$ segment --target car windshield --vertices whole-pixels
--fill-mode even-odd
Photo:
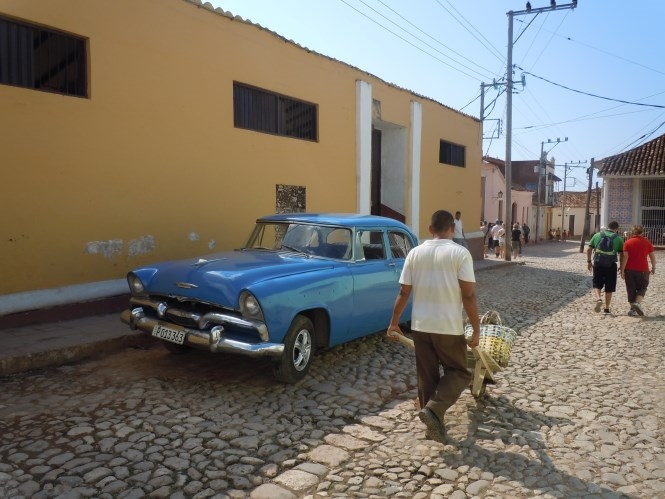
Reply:
[[[258,222],[243,249],[260,249],[286,251],[301,253],[311,256],[344,260],[350,260],[352,256],[352,232],[350,228],[319,225],[282,222]]]

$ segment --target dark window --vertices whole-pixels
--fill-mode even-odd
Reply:
[[[243,128],[266,133],[308,140],[317,140],[317,109],[316,105],[264,90],[234,82],[234,127]]]
[[[47,29],[13,21],[0,17],[0,84],[11,85],[38,90],[83,97],[87,97],[87,68],[86,43],[84,39]]]
[[[440,143],[439,162],[442,163],[460,167],[465,167],[465,147],[441,140]]]

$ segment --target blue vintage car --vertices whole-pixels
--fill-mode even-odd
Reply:
[[[191,347],[216,352],[231,352],[251,356],[268,356],[273,359],[275,376],[280,381],[292,383],[304,377],[309,370],[315,349],[334,346],[385,329],[390,320],[392,308],[399,288],[398,280],[407,254],[417,243],[417,238],[406,225],[389,218],[352,214],[312,214],[299,213],[266,216],[258,220],[245,246],[237,250],[195,258],[159,263],[132,270],[127,277],[131,293],[130,308],[121,313],[122,321],[161,340],[170,351],[179,352]],[[410,320],[410,306],[401,317],[406,322]]]

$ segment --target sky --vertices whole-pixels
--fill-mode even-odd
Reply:
[[[356,67],[386,81],[477,118],[481,115],[480,93],[482,84],[485,92],[483,155],[506,159],[506,94],[509,18],[513,19],[513,78],[511,161],[539,159],[542,150],[555,160],[557,177],[565,178],[567,191],[585,191],[589,182],[585,169],[595,160],[621,153],[665,134],[665,26],[665,0],[579,0],[576,8],[566,8],[573,0],[557,1],[559,8],[551,11],[549,0],[531,0],[532,9],[548,8],[546,12],[525,14],[526,1],[518,0],[208,0],[211,4],[271,30],[304,47]],[[564,190],[561,181],[556,190]]]

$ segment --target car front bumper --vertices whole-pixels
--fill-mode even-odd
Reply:
[[[149,334],[153,332],[155,326],[160,325],[178,331],[183,332],[185,336],[183,345],[189,346],[197,349],[208,350],[214,353],[219,352],[237,353],[249,356],[265,356],[278,357],[282,355],[284,350],[284,345],[280,343],[263,342],[253,343],[233,339],[226,336],[222,325],[217,325],[209,329],[203,330],[187,328],[171,322],[154,318],[147,316],[141,306],[122,311],[120,318],[133,329],[137,329]],[[237,322],[236,318],[232,319]]]

